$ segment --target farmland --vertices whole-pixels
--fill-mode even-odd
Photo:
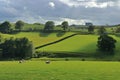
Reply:
[[[35,32],[19,32],[21,33],[13,34],[1,34],[3,38],[8,38],[12,37],[17,38],[26,37],[31,41],[32,41],[35,47],[42,45],[47,43],[52,42],[56,40],[58,40],[66,36],[68,36],[72,34],[73,34],[73,32],[63,33],[58,33],[60,32],[56,33],[58,32],[54,33],[49,33]]]
[[[119,71],[120,63],[118,62],[91,62],[71,61],[54,61],[50,63],[52,64],[45,64],[45,62],[43,61],[27,61],[23,63],[19,63],[16,61],[9,61],[7,62],[0,62],[0,79],[3,80],[115,80],[113,79],[118,80],[120,79],[120,69]]]
[[[97,48],[96,44],[97,46],[97,43],[98,35],[79,35],[75,36],[66,40],[63,41],[56,44],[51,45],[46,47],[44,47],[38,50],[41,51],[54,51],[52,50],[57,51],[61,51],[76,52],[91,53],[96,53]],[[116,53],[118,53],[119,55],[120,49],[119,51],[120,45],[120,38],[115,36],[112,36],[117,40],[116,49]]]
[[[51,45],[40,49],[41,50],[45,50],[43,51],[49,50],[47,51],[52,51],[53,48],[54,50],[55,51],[63,51],[76,52],[80,52],[81,51],[82,52],[87,51],[85,52],[89,52],[89,49],[92,53],[94,51],[96,47],[96,43],[98,36],[94,35],[78,35],[76,36],[75,36],[66,40],[63,41],[56,44]]]
[[[95,35],[90,34],[92,35],[79,35],[81,34],[74,36],[60,42],[50,45],[47,46],[42,48],[37,49],[36,51],[41,52],[57,52],[76,53],[80,54],[81,52],[84,56],[84,54],[86,55],[91,54],[89,55],[93,54],[97,54],[100,52],[97,52],[97,45],[96,47],[97,43],[98,35],[94,34]],[[13,34],[2,34],[1,32],[1,36],[5,39],[6,37],[7,39],[11,37],[17,38],[26,37],[33,43],[34,47],[40,46],[48,43],[53,42],[57,40],[61,39],[67,36],[74,34],[74,32],[54,32],[50,33],[36,32],[19,32],[21,33]],[[117,40],[116,48],[115,50],[115,54],[111,59],[111,57],[108,59],[113,60],[118,60],[120,59],[119,57],[120,49],[119,51],[120,47],[120,38],[113,35],[110,35]]]

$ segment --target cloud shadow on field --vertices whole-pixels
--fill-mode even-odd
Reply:
[[[51,34],[47,32],[46,34],[46,32],[43,32],[39,33],[39,36],[42,37],[47,37]]]
[[[61,31],[56,34],[57,37],[61,37],[65,35],[67,33],[65,31]]]

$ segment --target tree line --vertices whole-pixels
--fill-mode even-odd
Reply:
[[[28,39],[24,37],[25,38],[19,38],[13,39],[15,38],[5,39],[3,42],[2,39],[0,44],[1,54],[1,58],[6,59],[12,58],[15,59],[25,59],[23,58],[27,59],[25,58],[31,58],[33,53],[34,53],[34,48],[32,42],[28,40]]]
[[[0,24],[0,32],[3,33],[10,33],[16,31],[21,32],[23,29],[25,24],[26,23],[20,20],[18,20],[14,25],[14,29],[15,27],[14,31],[13,28],[10,22],[8,21],[6,21]],[[64,21],[59,25],[55,26],[55,23],[52,21],[47,21],[44,25],[44,29],[43,27],[42,31],[47,32],[51,32],[55,30],[55,27],[60,27],[64,30],[62,31],[73,31],[70,27],[69,23],[67,22],[69,21]],[[92,25],[90,25],[85,28],[88,29],[88,33],[91,34],[93,34],[95,32],[96,26]],[[102,26],[97,28],[98,30],[98,34],[102,33],[102,28],[104,32],[105,27],[103,26]],[[118,33],[120,32],[120,27],[118,27],[115,29],[111,28],[112,31]],[[40,25],[40,23],[39,23],[35,23],[33,24]]]
[[[6,39],[5,41],[0,44],[0,48],[2,52],[2,57],[7,58],[15,58],[13,57],[22,58],[31,57],[31,56],[33,52],[33,46],[31,42],[26,38],[15,38],[17,39],[9,38],[11,39]],[[110,54],[114,53],[115,45],[115,44],[117,41],[115,39],[108,35],[106,30],[105,27],[101,27],[98,29],[98,33],[100,36],[98,37],[97,46],[100,51],[109,52],[110,52]],[[10,22],[6,21],[0,24],[0,32],[5,33],[10,33],[12,31]],[[47,21],[44,26],[44,27],[43,31],[46,32],[54,31],[55,23],[52,21]],[[16,22],[15,25],[15,29],[19,31],[21,31],[24,25],[24,22],[20,20]],[[69,31],[69,25],[67,21],[65,21],[61,23],[60,27],[63,28],[63,31]],[[88,25],[88,32],[91,34],[93,34],[95,29],[95,26],[94,25],[90,25],[89,27]],[[118,29],[119,31],[119,28]]]
[[[0,32],[3,33],[7,33],[7,34],[12,32],[13,31],[11,23],[8,21],[6,21],[0,24]],[[47,32],[52,31],[54,31],[55,23],[52,21],[47,21],[44,26],[44,27],[43,31]],[[19,31],[20,32],[23,28],[25,23],[22,21],[20,20],[16,22],[14,28],[15,26],[15,31]],[[69,25],[67,21],[65,21],[61,23],[60,27],[63,28],[64,31],[68,31],[69,27]],[[34,23],[37,24],[38,26],[38,23]]]

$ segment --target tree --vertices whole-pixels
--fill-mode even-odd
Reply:
[[[2,53],[2,57],[5,58],[20,58],[18,59],[27,58],[31,58],[33,53],[33,47],[32,42],[31,42],[26,38],[19,38],[13,39],[15,38],[11,38],[7,40],[5,40],[5,42],[1,44]]]
[[[120,33],[120,27],[117,27],[116,29],[116,33]]]
[[[54,30],[54,26],[55,26],[53,21],[49,21],[45,23],[44,31],[50,31]]]
[[[0,32],[5,33],[9,33],[10,31],[11,26],[10,22],[7,21],[3,22],[0,26]]]
[[[16,22],[15,25],[15,29],[21,30],[23,28],[24,24],[24,22],[20,20]]]
[[[113,53],[114,52],[116,40],[110,36],[109,36],[105,34],[106,35],[100,35],[100,37],[98,37],[98,39],[97,46],[100,51],[108,52]]]
[[[95,32],[94,31],[94,26],[92,25],[91,24],[88,28],[88,32],[91,33]]]
[[[15,44],[17,48],[16,52],[16,56],[19,57],[20,56],[22,58],[31,57],[33,52],[32,49],[33,51],[33,47],[32,42],[31,42],[26,38],[25,37],[23,38],[17,39],[15,40]]]
[[[101,35],[106,34],[106,30],[105,27],[100,27],[98,30],[98,34]]]
[[[64,31],[66,31],[68,29],[69,25],[67,21],[63,21],[65,22],[61,22],[63,23],[61,24]]]

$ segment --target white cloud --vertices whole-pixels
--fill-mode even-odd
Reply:
[[[59,20],[57,20],[53,21],[57,24],[60,24],[64,21],[68,21],[68,22],[71,26],[72,24],[83,25],[86,23],[84,22],[91,22],[91,20],[83,19],[75,20],[77,19],[64,18],[59,18]]]
[[[113,2],[105,2],[101,3],[93,2],[89,2],[84,4],[83,5],[87,8],[91,7],[90,8],[94,7],[99,8],[105,8],[109,6],[113,6]]]
[[[90,1],[84,0],[73,0],[75,1],[71,0],[58,0],[61,2],[69,6],[70,7],[75,7],[84,6],[86,8],[106,8],[110,6],[110,7],[113,6],[114,6],[114,2],[113,1],[101,2],[97,2],[97,0],[88,0]]]
[[[39,23],[43,22],[41,23],[46,23],[47,21],[51,21],[55,22],[55,25],[59,25],[60,24],[64,21],[68,21],[69,25],[75,24],[80,25],[85,25],[86,22],[93,22],[91,20],[83,19],[75,20],[77,19],[63,18],[61,17],[57,18],[53,17],[49,17],[49,20],[47,16],[47,18],[45,17],[37,16],[39,17],[35,16],[32,16],[28,15],[27,18],[23,17],[23,16],[16,19],[20,20],[19,19],[27,22],[30,23],[41,22]]]
[[[49,2],[49,6],[53,8],[55,8],[55,3],[53,2]]]

